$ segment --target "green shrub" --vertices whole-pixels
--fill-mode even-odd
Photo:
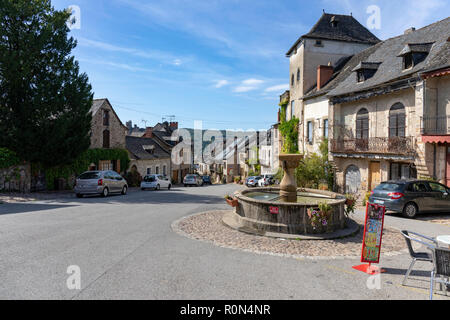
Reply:
[[[20,164],[20,160],[16,154],[16,153],[6,148],[0,148],[0,169],[7,168]]]

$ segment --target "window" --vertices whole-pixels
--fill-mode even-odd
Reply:
[[[414,164],[396,163],[391,163],[390,168],[390,180],[402,180],[413,179],[417,178],[417,172],[416,168]]]
[[[156,166],[155,172],[158,176],[159,172],[159,166]]]
[[[108,126],[109,126],[109,112],[108,110],[104,110],[103,113],[103,125]]]
[[[166,176],[167,172],[166,174],[166,165],[164,165],[163,168],[163,176]]]
[[[440,184],[432,182],[429,182],[429,185],[432,190],[433,191],[435,192],[448,193],[448,191],[446,187]]]
[[[110,131],[108,130],[104,130],[103,133],[103,148],[107,149],[110,148]]]
[[[300,82],[301,72],[300,74],[300,69],[297,69],[297,82]]]
[[[329,121],[328,119],[324,119],[323,122],[323,134],[324,138],[328,138],[329,136],[329,131],[328,133],[329,127]]]
[[[426,187],[425,183],[414,183],[408,187],[408,191],[415,192],[427,192],[428,190],[427,185]]]
[[[405,120],[406,117],[405,112],[405,108],[401,103],[397,103],[392,106],[389,113],[389,136],[390,138],[395,137],[405,137],[405,129],[406,125]]]
[[[321,40],[316,40],[314,46],[318,47],[322,47],[323,45],[323,44]]]
[[[313,123],[312,121],[308,121],[307,124],[307,142],[310,144],[314,143],[313,142]]]
[[[293,119],[295,114],[295,101],[291,101],[291,119]]]
[[[405,69],[409,69],[413,67],[413,58],[412,53],[408,53],[410,54],[406,54],[403,59],[403,64],[404,64],[403,68]]]
[[[152,173],[152,168],[147,168],[147,175],[151,175]]]
[[[292,74],[291,79],[291,86],[294,86],[295,81],[294,74]]]
[[[357,81],[360,82],[364,82],[365,78],[364,76],[364,72],[363,70],[359,70],[358,72],[357,70]]]
[[[369,137],[369,113],[367,109],[363,108],[357,113],[356,122],[356,139],[368,139]]]

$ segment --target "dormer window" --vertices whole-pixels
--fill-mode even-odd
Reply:
[[[147,153],[148,151],[148,153],[153,155],[154,154],[155,146],[153,145],[144,145],[143,148]]]
[[[334,28],[336,28],[337,27],[339,22],[337,18],[335,17],[337,16],[333,16],[330,21],[331,26]]]
[[[381,63],[369,62],[361,62],[351,71],[356,72],[357,78],[357,82],[363,82],[373,77],[374,75],[377,71]]]
[[[417,43],[415,44],[407,44],[402,50],[397,57],[403,57],[403,70],[407,70],[414,67],[420,63],[425,60],[429,53],[433,44],[434,43]]]

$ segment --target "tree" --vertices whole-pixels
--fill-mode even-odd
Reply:
[[[87,75],[80,74],[78,62],[70,55],[77,43],[72,37],[68,38],[69,29],[66,24],[70,16],[69,11],[56,11],[49,0],[0,0],[0,145],[14,151],[21,159],[42,164],[48,167],[71,162],[84,151],[88,149],[90,144],[89,134],[92,116],[90,112],[93,96]]]

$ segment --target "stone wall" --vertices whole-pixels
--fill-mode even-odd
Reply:
[[[91,148],[103,148],[103,132],[108,129],[110,133],[110,148],[120,148],[125,149],[125,139],[128,129],[122,124],[120,120],[116,115],[112,108],[106,100],[100,109],[93,115],[91,129]],[[104,125],[103,120],[104,112],[109,111],[109,125]]]
[[[0,169],[0,192],[20,192],[27,193],[31,191],[31,168],[29,164],[24,165],[14,166],[8,168]]]
[[[164,175],[163,171],[163,167],[166,166],[166,176],[172,178],[172,171],[170,158],[165,158],[167,159],[145,160],[131,160],[130,165],[130,170],[132,170],[133,166],[136,166],[136,168],[140,175],[143,177],[147,175],[147,169],[151,169],[151,174],[156,174],[156,169],[158,166],[159,170],[159,174]]]

